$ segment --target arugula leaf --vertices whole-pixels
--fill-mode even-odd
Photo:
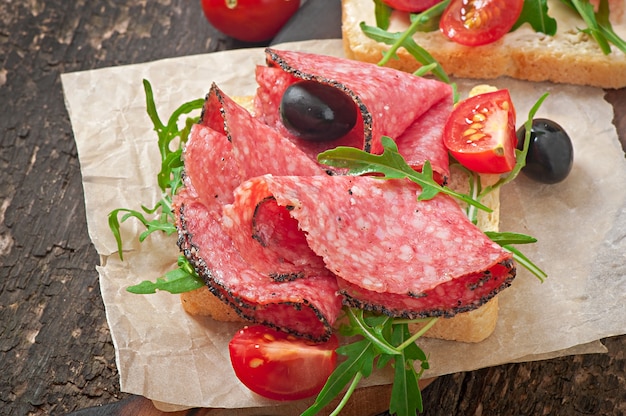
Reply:
[[[182,104],[171,114],[166,125],[162,122],[157,112],[152,87],[148,80],[143,79],[143,83],[146,99],[146,107],[148,115],[158,136],[158,146],[161,158],[161,168],[157,176],[157,181],[162,193],[162,197],[152,209],[141,205],[141,211],[125,208],[119,208],[111,211],[108,216],[108,224],[115,238],[120,259],[123,260],[123,246],[121,234],[121,224],[130,218],[135,218],[147,229],[138,236],[139,241],[143,242],[149,235],[156,231],[161,231],[169,235],[176,233],[175,220],[172,210],[172,198],[183,185],[183,172],[182,149],[187,140],[192,125],[197,122],[200,116],[187,116],[192,112],[200,110],[204,103],[204,99],[198,99]],[[165,290],[175,294],[196,289],[205,285],[184,257],[180,257],[178,261],[179,268],[169,272],[155,282],[145,281],[137,285],[129,287],[128,291],[141,294],[153,293],[157,290]],[[179,127],[180,118],[185,117],[183,127]],[[147,215],[151,216],[150,220]]]
[[[375,10],[376,25],[380,28],[386,30],[388,29],[390,22],[390,17],[393,9],[389,6],[380,0],[374,0]]]
[[[491,213],[490,208],[464,194],[459,193],[447,187],[439,185],[433,178],[433,172],[430,164],[427,160],[420,173],[416,171],[408,165],[398,151],[397,144],[390,138],[384,135],[381,139],[383,147],[383,153],[379,155],[371,154],[357,148],[341,146],[323,152],[318,155],[318,161],[329,166],[348,169],[349,174],[360,175],[374,173],[384,175],[380,179],[401,179],[406,178],[416,183],[422,187],[422,191],[417,200],[426,200],[431,199],[441,192],[457,198],[469,204]]]
[[[415,415],[415,409],[422,410],[422,403],[419,380],[428,365],[427,356],[415,342],[421,336],[436,322],[437,318],[413,320],[406,320],[370,314],[354,308],[346,308],[351,324],[342,326],[341,330],[344,335],[360,335],[360,339],[348,344],[340,346],[337,350],[338,353],[347,357],[345,361],[341,362],[332,374],[312,405],[301,416],[313,416],[324,408],[348,386],[343,398],[331,415],[337,415],[345,405],[361,379],[369,377],[375,368],[383,368],[391,362],[394,367],[395,376],[389,408],[400,416]],[[408,323],[425,321],[426,325],[415,334],[410,334]],[[418,360],[420,371],[415,370],[415,364]]]
[[[600,0],[599,5],[598,12],[596,13],[593,6],[589,1],[575,0],[561,0],[567,5],[577,12],[588,28],[581,30],[595,39],[604,54],[611,54],[611,43],[624,53],[626,53],[626,42],[615,33],[609,20],[609,8],[607,0]]]
[[[148,281],[144,281],[136,285],[128,287],[126,291],[136,294],[152,294],[159,290],[163,290],[173,294],[178,294],[194,290],[205,286],[205,282],[196,274],[192,266],[184,256],[179,256],[178,261],[178,268],[170,271],[166,272],[164,276],[159,278],[154,282]]]
[[[515,244],[529,244],[537,242],[536,238],[524,234],[509,232],[497,232],[485,231],[485,234],[493,241],[501,246]]]
[[[512,245],[515,244],[531,244],[537,242],[535,238],[527,235],[515,233],[507,232],[500,233],[496,232],[487,232],[484,233],[493,241],[508,251],[512,253],[515,261],[534,275],[543,283],[548,276],[541,268],[536,265],[519,250]]]
[[[534,30],[551,36],[555,35],[557,30],[557,21],[548,15],[548,9],[547,0],[525,0],[521,14],[511,30],[512,32],[525,23],[529,23]]]
[[[601,33],[607,40],[609,42],[616,46],[620,50],[626,54],[626,42],[617,35],[614,31],[611,23],[609,19],[609,9],[607,0],[601,0],[599,4],[599,9],[595,16]]]
[[[449,3],[448,0],[439,3],[424,12],[417,14],[411,14],[411,25],[403,32],[390,33],[386,31],[388,25],[378,25],[378,27],[373,27],[361,22],[360,25],[361,29],[365,35],[378,42],[382,42],[391,46],[388,50],[384,52],[383,57],[378,65],[382,66],[387,64],[390,59],[398,59],[397,50],[402,47],[406,49],[417,61],[424,66],[432,67],[431,73],[442,81],[451,84],[450,79],[437,60],[436,61],[428,51],[417,44],[412,37],[420,29],[424,30],[432,25],[432,21],[437,21]]]
[[[411,416],[423,411],[423,404],[419,381],[424,368],[418,373],[415,368],[414,361],[426,362],[427,358],[423,351],[414,343],[412,343],[403,349],[400,356],[394,357],[394,378],[389,409],[389,413],[399,416]],[[407,324],[395,325],[392,337],[392,343],[399,345],[403,344],[411,335]]]
[[[543,283],[548,276],[542,269],[537,266],[520,251],[514,247],[508,244],[501,246],[505,249],[513,253],[513,256],[516,261],[539,279]]]
[[[336,352],[347,357],[344,361],[340,363],[330,376],[313,404],[300,415],[303,416],[312,416],[317,414],[344,390],[345,386],[351,383],[350,387],[336,410],[333,414],[337,414],[343,407],[361,379],[370,375],[374,365],[374,360],[377,355],[375,348],[371,342],[366,339],[362,340],[342,346],[340,346]]]

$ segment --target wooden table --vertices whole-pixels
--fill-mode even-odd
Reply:
[[[0,2],[0,209],[0,415],[63,414],[95,406],[117,403],[123,414],[156,414],[142,399],[120,392],[115,358],[95,270],[98,258],[87,233],[80,169],[70,123],[65,107],[60,79],[62,73],[249,46],[220,35],[206,23],[197,1],[94,0],[84,1],[49,0],[28,2]],[[508,365],[439,378],[424,391],[428,415],[532,414],[581,415],[626,413],[626,335],[604,340],[609,354],[567,357],[540,362]],[[626,90],[610,91],[607,96],[616,108],[616,122],[622,142],[626,136]],[[116,414],[115,407],[103,407],[98,414]],[[93,409],[78,414],[95,414]]]

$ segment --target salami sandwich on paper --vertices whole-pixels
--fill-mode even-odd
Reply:
[[[317,162],[318,153],[339,146],[352,146],[371,153],[382,153],[381,136],[393,137],[403,158],[417,171],[428,161],[437,180],[462,189],[467,181],[465,175],[451,167],[441,136],[446,119],[452,108],[452,90],[449,84],[372,64],[299,52],[266,49],[266,66],[256,67],[258,89],[252,104],[245,106],[213,85],[207,96],[200,121],[192,129],[184,151],[185,187],[174,199],[180,248],[208,287],[180,295],[188,313],[209,315],[221,320],[242,320],[264,324],[312,340],[328,340],[344,304],[401,318],[444,317],[428,332],[429,336],[472,342],[483,340],[493,331],[497,317],[497,293],[510,285],[517,271],[511,254],[490,240],[482,231],[498,229],[498,191],[484,201],[494,212],[480,214],[478,227],[470,222],[456,200],[442,194],[428,200],[417,200],[422,188],[406,179],[384,180],[372,175],[354,176]],[[332,142],[309,142],[291,133],[281,122],[280,101],[287,87],[305,79],[337,89],[348,96],[357,110],[357,124],[344,136]]]
[[[436,27],[430,31],[418,31],[412,39],[431,54],[442,66],[447,74],[461,78],[490,79],[506,76],[529,81],[548,81],[609,88],[626,88],[626,53],[612,46],[609,54],[604,52],[593,37],[585,31],[587,25],[580,16],[561,0],[547,0],[548,15],[556,21],[556,34],[548,35],[532,28],[528,22],[492,43],[478,46],[465,46],[447,39]],[[342,37],[346,56],[360,61],[377,63],[389,46],[367,36],[360,27],[361,23],[376,27],[374,0],[342,0]],[[626,2],[622,0],[604,0],[610,10],[609,16],[612,28],[619,38],[626,39]],[[415,71],[420,65],[403,47],[397,51],[398,59],[391,59],[387,65],[409,72]],[[404,32],[409,26],[409,12],[394,10],[387,30],[392,33]],[[532,8],[541,8],[541,2],[527,1]],[[408,4],[427,3],[431,5],[438,2],[407,1]],[[599,0],[590,0],[591,5],[598,6]],[[392,3],[401,3],[397,0]]]

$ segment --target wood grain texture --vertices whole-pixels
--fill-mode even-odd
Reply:
[[[102,414],[114,414],[106,404],[117,403],[124,414],[156,414],[145,400],[120,392],[114,354],[95,271],[98,258],[87,233],[79,163],[59,78],[62,73],[256,45],[245,45],[222,36],[206,23],[197,2],[182,0],[76,0],[0,1],[0,369],[0,415],[61,415],[91,407]],[[516,364],[442,377],[425,390],[426,415],[551,414],[555,415],[626,414],[626,335],[605,340],[609,354],[569,357],[536,363]],[[618,107],[615,119],[623,141],[626,136],[626,90],[608,92],[607,98]]]

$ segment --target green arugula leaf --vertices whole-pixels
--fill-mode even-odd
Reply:
[[[200,288],[205,286],[205,282],[199,278],[192,267],[184,256],[179,256],[178,261],[178,268],[167,272],[165,275],[159,278],[154,282],[148,281],[144,281],[136,285],[128,287],[127,291],[136,294],[153,294],[158,290],[162,290],[174,294],[179,294]]]
[[[417,411],[423,412],[423,405],[421,391],[419,387],[419,380],[423,370],[418,373],[415,368],[414,364],[415,360],[423,362],[428,360],[425,354],[414,342],[402,350],[401,355],[394,357],[394,378],[389,409],[389,412],[397,416],[411,416],[415,415]],[[395,345],[401,345],[412,336],[407,324],[394,325],[392,341]]]
[[[374,365],[374,360],[378,354],[373,344],[367,338],[353,343],[341,346],[337,349],[337,353],[346,356],[346,360],[340,363],[330,376],[323,388],[316,398],[315,402],[306,410],[300,416],[312,416],[317,414],[344,390],[345,386],[351,383],[351,388],[349,388],[341,403],[333,414],[337,414],[343,407],[361,379],[370,375]]]
[[[601,0],[599,4],[599,9],[595,16],[598,23],[599,30],[606,39],[624,53],[626,54],[626,42],[617,35],[614,31],[611,23],[609,17],[609,9],[607,0]]]
[[[430,68],[433,75],[442,81],[451,84],[450,79],[437,60],[435,60],[429,52],[417,44],[412,37],[418,30],[430,30],[434,21],[438,22],[440,16],[448,5],[448,0],[439,3],[427,10],[421,13],[411,15],[411,25],[403,32],[399,32],[393,33],[387,32],[388,25],[379,25],[376,27],[370,26],[361,21],[360,25],[361,29],[365,35],[378,42],[381,42],[391,46],[384,54],[378,65],[382,66],[387,64],[390,59],[398,59],[397,50],[402,47],[406,49],[419,63]]]
[[[487,212],[492,212],[490,208],[464,194],[459,193],[447,187],[439,185],[433,178],[432,168],[428,160],[424,165],[422,172],[418,172],[409,166],[399,152],[396,143],[390,138],[384,135],[381,139],[384,151],[379,155],[371,154],[357,148],[341,146],[318,154],[318,161],[325,165],[348,169],[349,173],[353,175],[359,175],[375,173],[384,175],[380,179],[401,179],[406,178],[416,183],[422,187],[422,191],[417,200],[426,200],[431,199],[439,193],[447,194]]]
[[[515,244],[529,244],[537,242],[536,238],[524,234],[509,232],[497,232],[485,231],[485,234],[494,242],[502,246],[506,245]]]
[[[121,224],[130,218],[135,218],[147,229],[138,236],[139,241],[143,242],[149,235],[156,231],[160,231],[170,235],[176,232],[175,219],[172,210],[172,199],[183,185],[183,172],[182,149],[187,140],[192,125],[198,121],[199,116],[187,116],[192,112],[200,110],[204,104],[204,99],[196,99],[183,104],[173,111],[166,124],[162,122],[157,112],[152,87],[148,80],[143,79],[143,83],[146,99],[146,107],[148,115],[158,136],[158,146],[161,158],[161,168],[157,176],[157,181],[162,193],[162,197],[152,209],[141,205],[141,211],[125,208],[119,208],[110,212],[108,216],[108,224],[115,238],[120,259],[123,260],[123,246],[121,234]],[[178,269],[169,272],[155,282],[145,281],[137,285],[129,287],[128,291],[141,294],[153,293],[157,290],[164,290],[174,293],[180,293],[196,289],[205,285],[184,258],[179,258]],[[183,127],[178,127],[182,117],[185,117]]]
[[[379,370],[391,362],[394,367],[395,375],[389,409],[395,409],[399,415],[415,415],[415,409],[422,409],[421,393],[419,387],[419,380],[428,365],[427,356],[415,342],[420,337],[436,322],[438,318],[407,320],[366,313],[359,309],[347,308],[346,312],[350,318],[349,325],[343,325],[342,334],[351,336],[360,335],[359,339],[349,344],[343,345],[336,349],[338,353],[347,357],[333,372],[312,406],[305,411],[301,416],[313,416],[323,409],[349,385],[341,401],[331,415],[337,415],[345,405],[361,379],[369,377],[376,366]],[[410,333],[408,323],[427,322],[415,335]],[[415,371],[415,364],[419,360],[419,371]]]
[[[516,248],[511,245],[502,245],[503,248],[511,252],[516,262],[534,275],[543,283],[548,276],[543,270],[536,265],[529,259],[520,251]]]
[[[375,10],[376,26],[384,30],[387,30],[389,26],[390,22],[390,17],[393,9],[389,6],[380,0],[374,0]]]
[[[621,52],[626,53],[626,42],[615,33],[609,19],[609,8],[607,0],[600,0],[597,14],[592,4],[585,0],[561,0],[567,5],[577,12],[588,28],[581,30],[590,35],[598,44],[604,54],[611,54],[611,49],[610,44],[615,45]]]
[[[347,312],[353,330],[363,336],[365,339],[370,341],[375,348],[385,354],[394,355],[401,354],[398,350],[385,339],[384,334],[384,328],[392,321],[392,317],[382,316],[381,323],[375,326],[370,326],[365,320],[364,315],[364,311],[360,309],[349,308]]]
[[[557,21],[548,15],[548,9],[547,0],[526,0],[521,13],[517,21],[511,30],[512,32],[525,23],[529,23],[534,30],[551,36],[555,35],[557,30]]]

